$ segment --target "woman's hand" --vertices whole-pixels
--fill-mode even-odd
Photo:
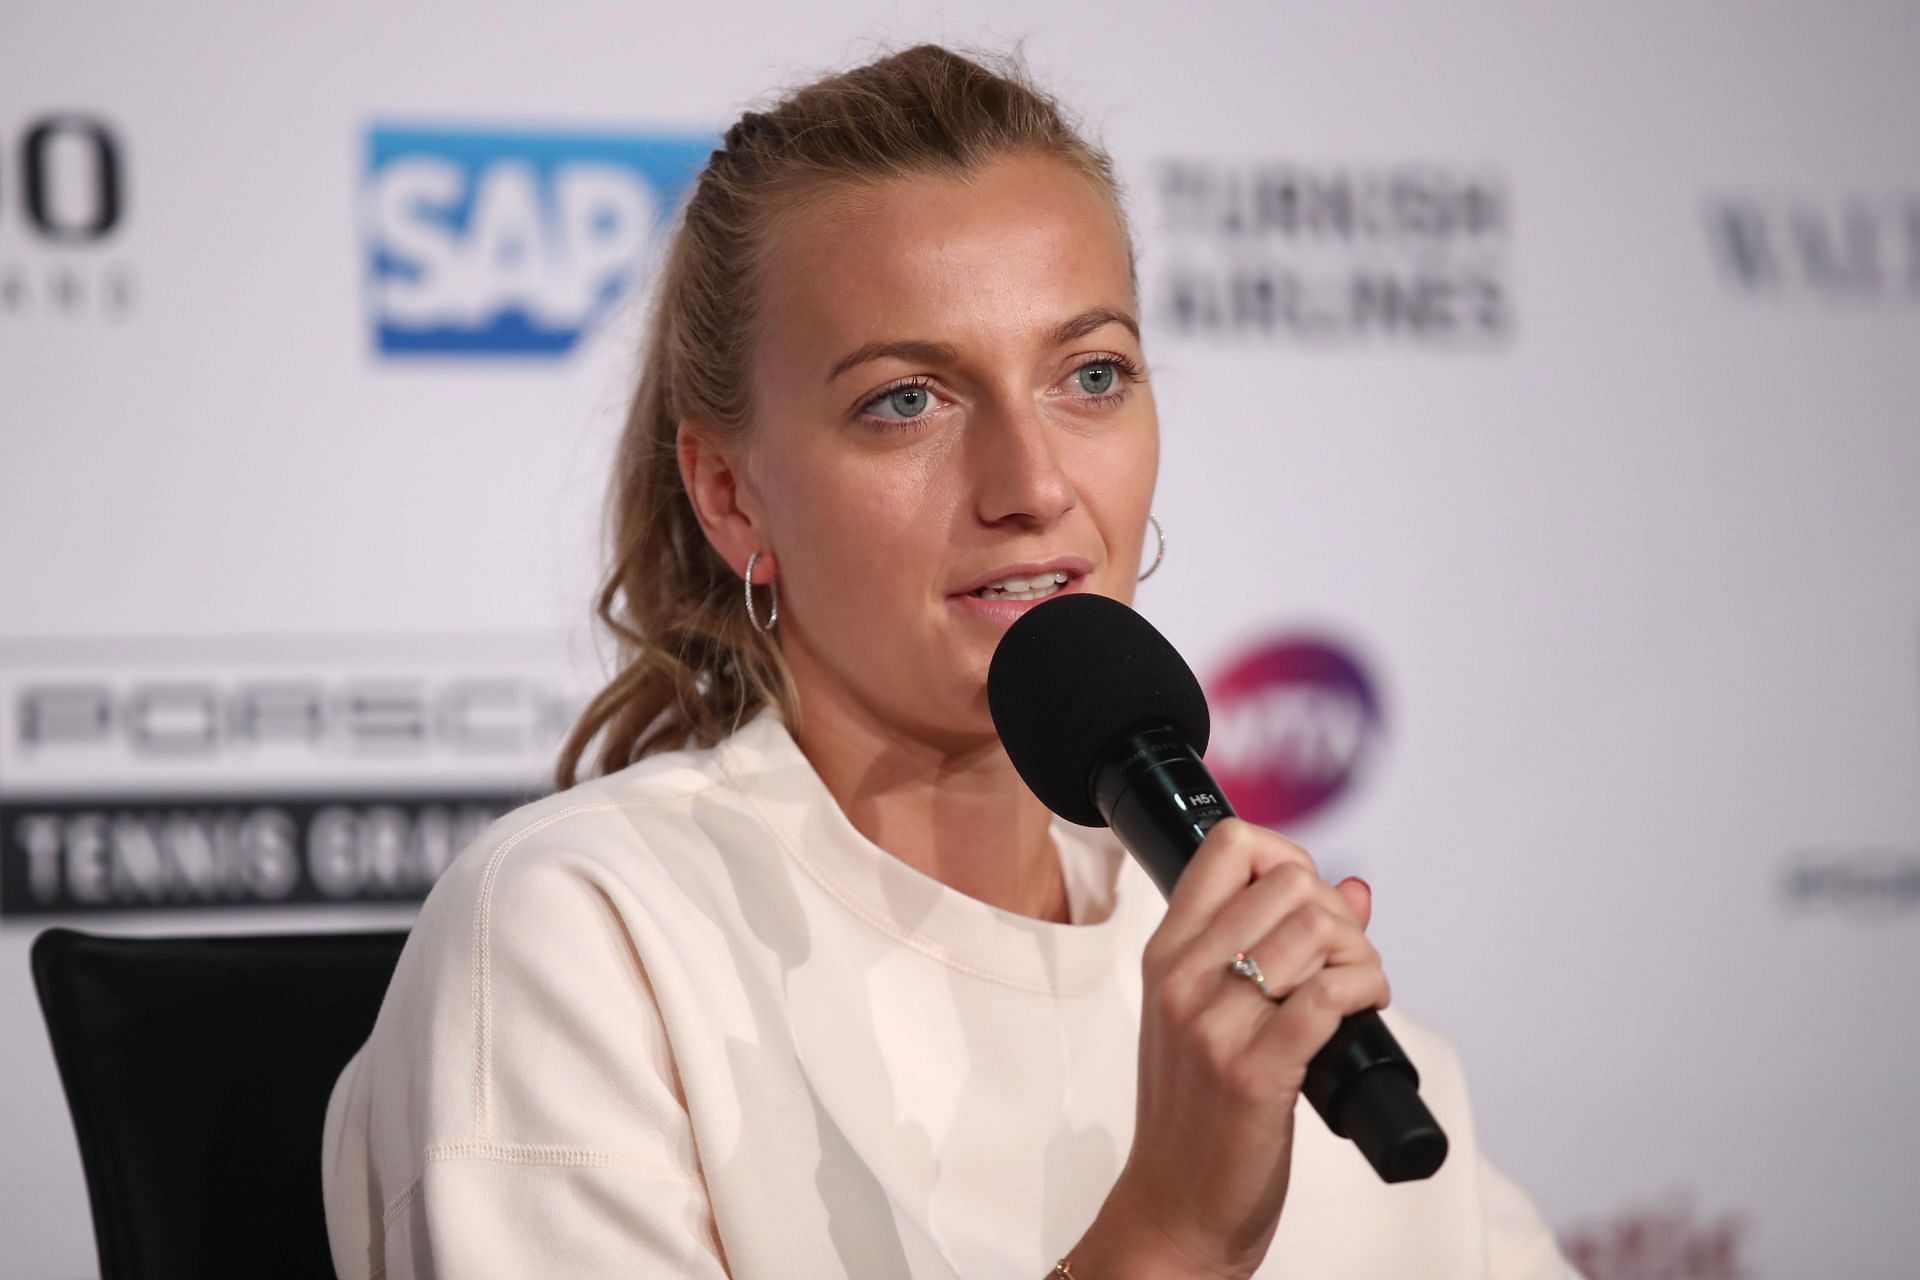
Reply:
[[[1390,994],[1379,956],[1363,932],[1371,911],[1371,890],[1357,877],[1329,886],[1304,849],[1275,833],[1234,818],[1215,825],[1178,881],[1165,917],[1146,947],[1135,1137],[1127,1162],[1096,1222],[1069,1257],[1088,1280],[1133,1276],[1247,1277],[1259,1266],[1272,1240],[1288,1189],[1295,1105],[1310,1061],[1348,1013],[1387,1006]],[[1242,950],[1258,961],[1273,1000],[1229,966]]]

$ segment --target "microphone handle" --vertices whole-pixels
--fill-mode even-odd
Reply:
[[[1383,1180],[1390,1183],[1428,1178],[1439,1169],[1448,1151],[1447,1138],[1418,1094],[1418,1073],[1375,1009],[1346,1015],[1330,1040],[1311,1058],[1302,1091],[1334,1135],[1351,1139]],[[1131,733],[1107,753],[1091,780],[1094,801],[1123,844],[1167,896],[1213,824],[1235,812],[1192,746],[1171,727],[1153,726]]]

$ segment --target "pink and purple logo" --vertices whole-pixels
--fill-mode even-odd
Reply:
[[[1323,809],[1350,785],[1382,724],[1378,699],[1362,667],[1344,648],[1322,637],[1295,635],[1271,639],[1240,657],[1211,682],[1208,692],[1213,724],[1206,762],[1242,818],[1263,825],[1289,824]]]

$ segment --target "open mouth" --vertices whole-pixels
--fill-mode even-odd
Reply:
[[[968,593],[971,597],[989,600],[1030,601],[1043,599],[1062,591],[1072,580],[1075,575],[1065,570],[1038,573],[1026,576],[1013,576],[988,584]]]

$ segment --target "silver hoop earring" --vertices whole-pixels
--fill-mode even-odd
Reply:
[[[1155,532],[1157,541],[1157,550],[1153,561],[1146,571],[1138,576],[1138,581],[1144,581],[1155,573],[1164,559],[1166,551],[1166,540],[1163,527],[1157,517],[1150,513],[1149,518]]]
[[[750,623],[757,632],[768,633],[772,631],[778,619],[779,605],[777,583],[772,580],[768,582],[771,598],[770,612],[765,625],[761,625],[755,607],[753,595],[753,572],[761,553],[756,551],[750,554],[744,573],[744,595],[745,607]]]

